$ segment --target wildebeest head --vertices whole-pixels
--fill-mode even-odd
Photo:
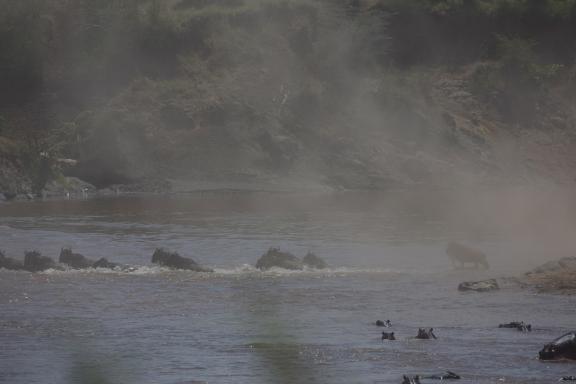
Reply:
[[[154,253],[152,257],[152,263],[163,265],[166,264],[166,263],[171,256],[172,254],[168,251],[162,248],[157,248]]]

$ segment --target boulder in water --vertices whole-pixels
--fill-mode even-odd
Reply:
[[[95,261],[87,259],[87,258],[81,254],[77,253],[73,253],[70,248],[62,248],[59,258],[59,263],[65,264],[75,269],[82,269],[92,267]]]
[[[458,285],[458,291],[472,291],[483,292],[487,291],[498,290],[499,286],[496,279],[489,279],[481,281],[473,282],[464,282]]]
[[[152,263],[171,268],[175,269],[188,270],[199,272],[213,272],[213,270],[202,267],[193,260],[191,259],[180,256],[177,252],[170,252],[161,248],[157,248],[154,253],[152,257]]]
[[[310,252],[308,252],[302,260],[303,265],[309,268],[319,269],[323,269],[328,267],[327,263],[321,258],[314,254]]]
[[[288,252],[283,252],[276,248],[270,248],[265,254],[260,257],[256,264],[256,268],[263,270],[267,270],[275,267],[280,268],[291,270],[303,270],[303,263],[299,258]]]

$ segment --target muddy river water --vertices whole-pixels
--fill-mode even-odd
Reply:
[[[119,197],[68,201],[6,203],[0,206],[0,248],[9,256],[22,259],[24,251],[34,249],[56,259],[63,246],[94,259],[103,258],[137,267],[131,272],[101,270],[28,272],[0,271],[0,383],[88,383],[100,376],[105,383],[253,383],[400,383],[404,374],[435,374],[450,370],[462,375],[461,383],[550,383],[565,375],[576,375],[576,364],[539,362],[536,355],[543,344],[576,327],[574,297],[540,294],[511,287],[489,293],[461,293],[456,288],[460,281],[519,274],[541,262],[541,250],[516,244],[489,224],[445,214],[448,201],[432,201],[403,194],[393,196],[352,193],[302,195],[238,193],[217,193],[180,196]],[[310,250],[325,259],[331,268],[319,271],[254,270],[255,261],[271,246],[302,256]],[[486,251],[491,267],[490,271],[452,270],[443,249],[449,240],[465,241]],[[155,247],[166,247],[216,270],[212,274],[177,271],[151,266],[150,259]],[[382,343],[376,319],[391,320],[397,340]],[[533,323],[532,333],[497,328],[497,324],[517,320]],[[414,340],[418,327],[434,327],[438,340]]]

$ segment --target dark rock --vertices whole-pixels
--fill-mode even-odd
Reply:
[[[562,377],[559,381],[576,381],[576,376],[564,376],[566,377]]]
[[[474,268],[478,268],[481,266],[486,269],[489,269],[489,265],[486,259],[486,255],[479,251],[471,248],[462,244],[452,242],[448,244],[446,249],[446,253],[449,257],[454,267],[462,268],[467,264],[472,264]]]
[[[87,258],[81,254],[77,253],[73,253],[70,248],[62,248],[59,258],[59,263],[66,264],[71,267],[75,269],[82,269],[92,267],[94,261]]]
[[[576,360],[576,332],[570,332],[566,334],[545,345],[539,353],[539,360],[550,360],[565,359]]]
[[[321,258],[310,252],[308,252],[304,258],[302,260],[303,265],[310,268],[321,269],[327,268],[328,266],[326,262]]]
[[[565,257],[558,260],[548,262],[526,273],[528,275],[551,273],[561,272],[574,269],[576,271],[576,257]]]
[[[25,269],[31,272],[35,272],[44,271],[48,269],[56,269],[56,264],[52,259],[48,257],[42,256],[40,252],[36,251],[25,251],[24,265],[24,269]]]
[[[487,291],[498,290],[499,286],[496,279],[490,279],[476,282],[464,282],[458,285],[458,291],[472,291],[483,292]]]
[[[12,258],[6,257],[2,251],[0,251],[0,269],[5,268],[3,269],[12,270],[24,270],[24,266],[21,262],[17,260]]]
[[[303,270],[303,264],[301,260],[297,257],[290,253],[281,251],[277,248],[270,248],[264,255],[260,257],[256,264],[256,268],[263,270],[267,270],[275,267],[280,268],[291,270]]]
[[[180,256],[177,252],[170,252],[165,250],[161,248],[157,248],[152,257],[152,263],[171,268],[175,269],[190,270],[198,272],[213,272],[213,270],[202,267],[193,260],[191,259]]]

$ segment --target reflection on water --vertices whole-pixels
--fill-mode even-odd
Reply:
[[[573,306],[569,297],[536,295],[513,288],[490,294],[464,294],[455,290],[458,282],[525,270],[530,263],[519,265],[496,256],[504,251],[525,254],[525,249],[516,249],[492,227],[473,220],[456,220],[449,200],[402,196],[363,194],[307,195],[240,194],[178,197],[141,197],[0,205],[0,247],[11,257],[21,257],[25,249],[38,249],[55,259],[63,245],[92,258],[106,257],[113,261],[141,266],[133,273],[97,270],[31,273],[0,271],[0,383],[75,383],[84,368],[112,383],[150,383],[169,384],[198,382],[219,383],[398,383],[403,374],[434,374],[453,369],[469,383],[545,383],[573,373],[571,364],[543,364],[535,359],[540,346],[573,327]],[[310,249],[327,260],[332,267],[325,271],[256,271],[252,265],[269,246],[277,246],[302,256]],[[447,239],[473,242],[487,252],[493,271],[451,271],[444,250]],[[214,274],[174,271],[150,266],[152,251],[159,246],[173,249],[217,270]],[[377,319],[391,319],[398,341],[382,344],[379,330],[372,323]],[[531,335],[497,328],[498,323],[521,320],[535,325]],[[414,340],[418,327],[434,327],[438,341]],[[82,349],[84,358],[74,357]]]

